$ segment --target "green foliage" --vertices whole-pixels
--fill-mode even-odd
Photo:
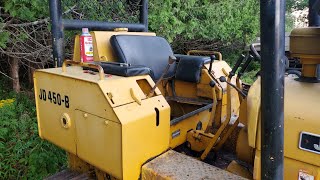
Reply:
[[[286,12],[287,10],[286,17],[286,27],[285,25],[286,32],[291,32],[294,27],[294,18],[292,14],[292,12],[296,11],[297,10],[303,10],[308,8],[308,0],[287,0],[286,3]]]
[[[65,11],[66,11],[76,5],[78,14],[74,14],[70,13],[63,18],[73,19],[92,20],[102,21],[115,22],[138,22],[138,16],[139,10],[137,7],[133,7],[128,4],[126,0],[110,0],[106,1],[96,0],[85,1],[73,0],[64,0],[62,3]]]
[[[288,0],[286,1],[287,11],[290,12],[291,12],[295,10],[302,10],[308,7],[308,0]]]
[[[260,62],[256,61],[252,61],[247,70],[244,74],[241,79],[242,81],[248,84],[254,84],[252,83],[256,80],[256,76],[257,74],[260,70]]]
[[[1,32],[0,30],[0,48],[6,48],[8,40],[9,40],[9,33],[5,31]]]
[[[254,70],[247,72],[242,76],[241,80],[245,83],[249,84],[253,84],[256,79],[256,76],[259,70],[257,69],[255,70]]]
[[[30,0],[32,1],[26,0],[3,0],[1,4],[4,8],[5,12],[9,13],[11,15],[10,16],[18,18],[22,20],[30,21],[34,21],[48,16],[48,1],[46,0]]]
[[[2,0],[0,3],[0,7],[4,8],[4,12],[8,14],[8,15],[14,19],[5,19],[12,21],[9,23],[17,24],[21,22],[25,22],[34,21],[41,19],[43,19],[49,16],[48,4],[48,0],[30,0],[32,1],[26,0]],[[13,36],[10,36],[10,34],[8,30],[4,29],[1,25],[3,26],[6,23],[4,19],[0,18],[0,44],[0,48],[5,48],[7,47],[9,42],[14,43],[12,44],[16,43],[13,41],[26,40],[27,38],[27,32],[20,33],[17,37]]]
[[[14,94],[12,92],[11,93],[8,85],[10,82],[9,80],[5,78],[1,78],[1,75],[0,77],[0,100],[11,98],[13,98]]]
[[[41,140],[38,135],[35,104],[25,95],[21,94],[19,95],[15,95],[15,102],[11,104],[6,104],[0,108],[0,179],[41,179],[56,172],[65,166],[66,160],[65,153],[61,150],[48,142]]]
[[[236,41],[247,42],[251,40],[258,33],[259,27],[259,6],[258,1],[254,0],[239,1],[229,0],[220,1],[206,0],[171,0],[155,1],[156,0],[150,2],[150,15],[149,19],[150,23],[150,30],[157,32],[158,35],[165,36],[171,43],[177,35],[185,37],[187,39],[198,39],[204,38],[210,40],[220,40],[226,42],[232,42]]]

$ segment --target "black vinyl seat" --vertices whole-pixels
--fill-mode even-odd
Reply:
[[[144,66],[132,65],[129,66],[128,64],[111,62],[99,62],[95,64],[97,64],[101,66],[106,74],[110,74],[127,77],[143,75],[149,75],[153,78],[154,76],[152,70],[149,68]]]
[[[175,75],[175,79],[183,81],[191,82],[195,83],[199,83],[201,78],[201,71],[204,64],[210,62],[210,57],[200,56],[183,55],[179,54],[175,54],[175,56],[179,62],[177,66]]]
[[[157,81],[161,76],[163,74],[168,63],[169,56],[173,56],[173,55],[177,57],[177,63],[172,64],[169,70],[165,76],[165,78],[173,77],[178,80],[195,83],[199,83],[201,78],[201,71],[204,64],[210,62],[210,57],[174,54],[168,42],[164,38],[156,36],[130,35],[113,35],[110,40],[111,45],[114,51],[118,58],[118,63],[122,63],[128,65],[125,67],[116,67],[112,68],[110,64],[105,64],[103,65],[109,68],[105,68],[117,75],[130,76],[146,74],[150,75],[154,81]]]
[[[150,68],[152,71],[153,77],[152,77],[155,81],[159,79],[163,73],[168,63],[169,56],[173,56],[173,52],[168,42],[164,38],[156,36],[151,36],[129,35],[115,35],[111,37],[110,42],[114,51],[118,58],[118,63],[125,63],[129,65],[140,66],[144,66]],[[177,65],[172,64],[168,72],[165,76],[165,78],[172,77],[174,76],[175,66]]]

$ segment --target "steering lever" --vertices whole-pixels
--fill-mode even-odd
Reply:
[[[169,70],[170,66],[177,61],[177,58],[174,56],[169,56],[168,64],[167,65],[163,73],[160,78],[159,78],[155,84],[152,88],[147,96],[148,98],[152,97],[156,88],[160,83],[163,79],[165,75],[166,75]]]
[[[238,77],[240,80],[241,77],[244,73],[250,64],[251,62],[254,58],[250,53],[246,58],[246,59],[245,63],[241,66],[241,68],[238,73]]]
[[[228,77],[231,78],[234,76],[239,67],[242,63],[243,61],[246,57],[244,54],[241,54],[237,61],[236,62],[236,63],[232,69],[233,70],[229,73]]]
[[[216,58],[216,56],[214,55],[210,55],[210,65],[208,70],[209,74],[211,73],[212,69],[212,64]]]
[[[225,76],[222,76],[219,78],[220,82],[225,82],[232,87],[237,90],[239,94],[243,97],[246,97],[246,94],[243,92],[237,87],[231,83],[227,81]]]

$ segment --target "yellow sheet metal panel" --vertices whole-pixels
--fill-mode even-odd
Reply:
[[[228,64],[224,61],[214,61],[212,65],[212,74],[216,81],[217,82],[220,84],[216,86],[220,89],[220,90],[218,94],[217,93],[218,99],[219,100],[223,99],[222,98],[222,95],[225,90],[226,90],[227,84],[225,83],[221,83],[219,80],[220,77],[222,76],[226,76],[228,75],[223,72],[224,71],[228,73],[232,70]],[[210,64],[205,64],[205,68],[208,70],[210,66]],[[235,79],[233,78],[231,82],[235,84]]]
[[[260,151],[256,151],[254,159],[254,165],[253,174],[253,178],[254,180],[258,180],[261,179],[261,153]]]
[[[315,134],[320,136],[319,122],[320,113],[319,109],[320,105],[320,84],[316,83],[304,83],[296,81],[293,77],[287,77],[285,84],[285,105],[284,110],[285,114],[284,118],[285,136],[284,150],[285,156],[315,165],[320,167],[320,158],[319,154],[314,153],[305,151],[298,148],[299,144],[300,134],[302,131]]]
[[[285,77],[285,90],[284,127],[284,149],[285,163],[284,165],[285,179],[298,179],[299,173],[313,176],[315,179],[320,177],[320,159],[319,154],[303,150],[299,148],[300,135],[302,131],[318,135],[320,135],[320,131],[318,127],[320,112],[317,108],[320,104],[320,98],[319,94],[320,90],[320,84],[314,83],[304,83],[296,81],[294,77]],[[261,136],[261,129],[260,114],[258,114],[256,146],[257,149],[255,158],[254,173],[254,178],[259,179],[261,170],[260,164]],[[248,122],[252,120],[248,118]]]
[[[154,36],[157,34],[150,32],[128,32],[120,31],[122,32],[108,31],[93,31],[91,32],[90,32],[93,38],[94,60],[97,61],[116,61],[116,57],[113,51],[111,46],[110,41],[111,36],[116,35],[122,35],[120,34],[127,35],[141,35]],[[78,34],[75,38],[73,60],[76,61],[80,61],[80,49],[79,36]]]
[[[82,61],[81,60],[80,51],[80,35],[76,35],[74,41],[74,47],[72,60],[78,62]],[[96,54],[95,52],[95,48],[94,51],[94,55]],[[95,60],[95,57],[94,58]]]
[[[122,179],[122,174],[121,139],[121,124],[112,121],[107,119],[102,118],[80,110],[76,110],[75,115],[75,120],[77,135],[76,134],[77,150],[77,155],[82,159],[94,166],[102,170],[119,179]]]
[[[239,159],[250,164],[253,164],[255,153],[255,149],[249,146],[248,141],[248,136],[247,129],[243,128],[242,128],[239,133],[238,135],[236,147],[236,152],[238,159]]]
[[[187,82],[183,81],[175,80],[175,87],[176,95],[178,96],[192,98],[196,98],[197,96],[197,84],[195,83]]]
[[[296,54],[306,55],[304,54],[313,55],[320,55],[320,48],[318,42],[319,44],[320,36],[320,27],[309,27],[305,28],[294,28],[290,35],[290,51],[293,55],[292,56],[297,58]]]
[[[171,179],[178,180],[204,180],[202,179],[218,180],[225,179],[234,180],[245,179],[241,177],[203,162],[196,159],[171,150],[167,152],[149,162],[142,166],[142,170],[141,179],[144,180],[156,179],[159,180],[167,180]]]
[[[70,107],[61,110],[70,110],[72,113],[74,109],[78,109],[80,107],[84,111],[118,122],[118,121],[109,104],[109,100],[106,94],[105,95],[99,84],[104,81],[108,81],[112,78],[120,78],[122,77],[115,76],[109,77],[102,81],[99,78],[99,74],[93,75],[88,73],[84,73],[81,67],[68,67],[66,72],[62,72],[61,68],[57,68],[41,70],[36,71],[35,75],[40,74],[42,79],[36,77],[36,81],[38,82],[38,88],[34,91],[39,91],[39,89],[45,89],[41,87],[44,86],[53,92],[62,92],[60,97],[68,96],[70,103]],[[47,100],[45,106],[48,105],[51,107],[58,106],[52,102],[52,103]],[[60,106],[60,109],[66,106],[66,101]],[[61,111],[55,111],[55,113],[60,112]]]
[[[188,146],[191,150],[198,152],[200,152],[204,151],[212,139],[213,139],[214,135],[210,133],[206,133],[202,130],[192,130],[187,133],[187,140],[190,144]],[[190,148],[189,146],[190,145]]]
[[[61,68],[58,68],[41,70],[42,72],[46,72],[50,74],[54,74],[59,75],[73,79],[76,79],[80,81],[85,81],[90,83],[84,85],[90,85],[97,84],[100,86],[101,90],[111,106],[114,107],[129,103],[135,102],[130,93],[131,87],[143,99],[147,98],[141,89],[138,84],[137,81],[141,79],[146,79],[152,87],[154,84],[153,80],[148,75],[129,77],[122,77],[114,75],[106,75],[104,80],[100,80],[98,73],[94,74],[86,73],[82,69],[81,67],[72,66],[67,68],[66,72],[62,72]],[[78,95],[84,94],[87,92],[93,92],[85,90],[87,91],[81,89],[81,93],[77,91],[81,88],[77,88],[72,90],[79,93]],[[157,88],[154,94],[159,95],[162,93]],[[67,85],[69,86],[74,85],[73,81],[68,81]],[[94,111],[100,114],[105,112],[102,111]],[[86,106],[92,106],[88,103],[85,103]],[[112,101],[110,100],[112,96]],[[97,114],[92,112],[90,113]],[[59,85],[56,86],[59,87]],[[47,81],[49,80],[44,80]],[[54,81],[49,81],[52,82]]]
[[[305,176],[313,177],[313,179],[318,180],[320,179],[320,167],[310,164],[295,160],[295,159],[285,157],[284,160],[284,179],[286,180],[299,179],[310,179]],[[253,179],[261,179],[261,163],[260,165],[261,159],[261,151],[256,151],[254,166],[254,170]]]
[[[113,176],[120,179],[138,179],[141,167],[147,160],[160,154],[169,148],[170,122],[170,107],[158,89],[156,91],[156,96],[147,99],[142,87],[139,86],[137,81],[143,79],[151,86],[155,84],[149,76],[122,77],[116,76],[107,76],[101,81],[98,74],[92,74],[84,73],[81,67],[67,67],[64,73],[61,68],[38,70],[35,74],[35,86],[37,107],[39,126],[39,132],[43,138],[48,140],[66,150],[77,155],[82,159]],[[141,97],[141,103],[137,103],[131,95],[130,91],[135,91],[135,96]],[[52,93],[55,92],[55,101],[48,100],[48,92]],[[46,100],[43,99],[44,93],[46,96]],[[57,94],[59,94],[59,102],[57,99]],[[42,91],[46,89],[46,94]],[[68,96],[67,100],[64,96]]]
[[[249,145],[253,148],[257,147],[256,146],[257,127],[258,123],[259,115],[260,111],[261,97],[260,98],[261,93],[260,83],[260,78],[258,78],[251,87],[248,94],[247,99],[247,123],[248,135],[248,139]]]
[[[193,130],[191,129],[196,129],[196,127],[199,121],[201,121],[203,129],[204,129],[207,127],[209,120],[210,114],[209,110],[205,111],[204,111],[196,115],[190,117],[170,127],[170,148],[174,148],[184,143],[187,139],[187,135],[188,131]]]
[[[76,154],[76,143],[75,116],[74,111],[80,108],[86,111],[109,119],[113,121],[117,122],[117,119],[99,86],[91,81],[92,82],[87,82],[78,78],[67,77],[66,74],[61,73],[61,68],[55,69],[40,70],[35,72],[35,89],[38,119],[39,131],[40,136],[61,147],[69,152]],[[63,116],[67,124],[68,125],[63,125]]]
[[[205,68],[203,68],[201,72],[201,77],[200,81],[197,85],[197,96],[202,97],[204,97],[212,99],[212,90],[211,90],[212,88],[209,84],[211,80],[213,80],[211,76],[209,74],[207,69]],[[219,93],[218,89],[216,93]],[[215,88],[217,88],[216,86]]]
[[[319,94],[320,90],[320,84],[314,83],[305,83],[296,81],[294,77],[285,77],[285,95],[284,102],[285,100],[284,113],[284,156],[287,157],[318,166],[320,166],[320,158],[319,154],[306,151],[299,148],[299,144],[300,136],[301,132],[306,132],[318,135],[320,136],[319,122],[320,112],[317,107],[320,107],[320,98]],[[258,125],[257,142],[256,147],[261,151],[260,118],[259,116],[258,121]],[[249,126],[247,131],[250,132]]]
[[[239,122],[246,126],[247,124],[247,99],[243,99],[243,101],[241,103],[239,113]]]
[[[227,92],[226,94],[227,87],[227,83],[223,83],[218,79],[222,76],[227,76],[228,74],[231,70],[230,66],[224,61],[214,61],[212,65],[212,75],[217,83],[216,87],[217,93],[217,99],[222,101],[221,108],[221,122],[225,121],[226,120],[227,108]],[[239,110],[240,104],[238,92],[233,88],[230,89],[231,93],[231,116],[235,119],[239,114]],[[236,76],[232,78],[230,82],[233,84],[236,84]],[[205,69],[207,69],[203,71],[207,71],[209,68],[210,64],[205,64]],[[204,82],[208,81],[208,78],[204,78],[203,81]],[[199,88],[203,88],[204,84],[199,86]],[[232,123],[235,121],[231,121]]]
[[[315,166],[308,164],[289,158],[285,158],[284,163],[284,179],[302,179],[301,177],[301,173],[307,174],[313,176],[314,178],[319,180],[320,178],[320,167]],[[300,173],[300,178],[299,176]]]
[[[170,108],[163,96],[156,96],[148,99],[142,100],[141,105],[135,102],[115,108],[114,110],[122,124],[122,157],[123,179],[138,179],[141,171],[141,167],[147,160],[160,154],[169,148],[170,120]]]
[[[40,108],[40,103],[38,99],[38,98],[40,94],[40,88],[39,90],[37,80],[36,73],[35,71],[33,75],[34,83],[34,93],[35,97],[36,111],[37,119],[38,133],[40,137],[40,138],[44,139],[44,137],[42,133],[41,126],[40,115],[39,106]]]
[[[135,92],[136,96],[142,99],[146,99],[146,96],[142,89],[138,86],[138,81],[144,79],[148,82],[151,87],[154,86],[154,81],[147,75],[142,75],[144,76],[125,77],[127,78],[116,76],[112,76],[108,78],[108,81],[99,81],[99,85],[100,85],[103,92],[110,98],[107,99],[111,99],[113,100],[109,102],[112,107],[116,107],[125,104],[136,102],[136,99],[132,96],[131,91]],[[155,95],[160,95],[161,93],[158,87],[155,91]]]

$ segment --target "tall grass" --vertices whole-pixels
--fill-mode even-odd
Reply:
[[[36,116],[36,107],[33,99],[22,93],[20,94],[14,94],[6,89],[8,81],[0,80],[0,100],[3,100],[0,109],[0,179],[41,179],[60,170],[66,166],[66,157],[65,152],[51,144],[39,138]]]

